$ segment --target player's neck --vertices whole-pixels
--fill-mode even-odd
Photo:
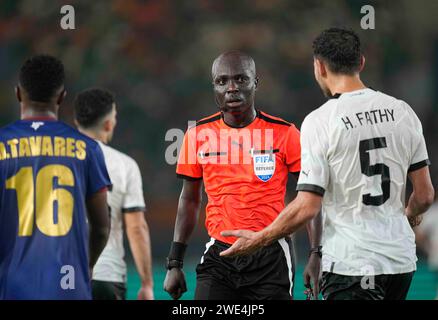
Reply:
[[[98,131],[83,129],[84,128],[79,128],[79,131],[89,137],[95,140],[97,140],[105,144],[109,143],[108,142],[108,138],[106,134]]]
[[[58,118],[57,107],[53,105],[43,103],[35,102],[36,103],[28,104],[22,104],[21,107],[21,118],[22,120],[26,119],[39,118],[49,118],[57,120]]]
[[[352,76],[344,75],[338,75],[332,77],[328,84],[329,89],[332,95],[346,93],[355,91],[367,88],[361,80],[359,76],[359,75]]]

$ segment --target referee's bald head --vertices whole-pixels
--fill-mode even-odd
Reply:
[[[243,52],[235,50],[227,51],[218,56],[214,61],[212,65],[212,77],[214,78],[217,73],[219,66],[226,64],[231,66],[239,63],[243,65],[245,70],[250,71],[255,77],[256,73],[256,68],[255,63],[253,58],[247,54]]]

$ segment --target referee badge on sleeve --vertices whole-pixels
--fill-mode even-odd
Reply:
[[[269,150],[265,151],[264,150],[258,151],[251,149],[251,153],[253,160],[254,173],[257,177],[264,182],[266,182],[271,179],[275,172],[276,158],[273,150]]]

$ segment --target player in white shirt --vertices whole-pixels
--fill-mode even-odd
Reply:
[[[108,242],[94,267],[92,279],[93,299],[98,300],[126,300],[126,287],[127,267],[124,259],[125,253],[123,243],[123,224],[125,224],[127,236],[141,281],[141,287],[138,293],[138,299],[153,300],[153,286],[149,229],[144,216],[145,206],[143,194],[141,173],[137,164],[132,158],[106,145],[111,141],[116,123],[116,107],[113,95],[106,90],[97,88],[83,91],[75,98],[75,122],[81,132],[98,141],[102,149],[110,177],[114,187],[108,194],[108,203],[111,210],[111,230]]]
[[[405,299],[416,267],[416,256],[415,237],[411,227],[419,223],[421,216],[433,203],[434,193],[429,173],[429,161],[420,121],[407,103],[367,87],[361,82],[359,74],[364,67],[365,61],[360,49],[360,40],[353,31],[333,28],[321,33],[313,43],[315,78],[329,101],[306,117],[301,127],[302,167],[297,187],[298,195],[268,228],[256,233],[244,230],[226,231],[224,235],[241,237],[233,247],[223,252],[222,256],[231,256],[250,252],[296,230],[316,215],[321,207],[323,212],[322,273],[321,291],[325,299]],[[413,186],[413,192],[405,209],[405,190],[408,176]]]

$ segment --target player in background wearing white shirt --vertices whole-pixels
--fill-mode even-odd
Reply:
[[[137,163],[130,157],[106,145],[111,141],[116,123],[116,106],[113,95],[107,90],[95,88],[86,90],[77,95],[75,102],[75,122],[80,132],[98,141],[102,149],[110,177],[114,187],[108,194],[108,203],[111,209],[111,230],[108,242],[105,248],[94,267],[92,280],[93,300],[126,300],[126,282],[127,268],[124,260],[123,231],[123,224],[125,224],[127,236],[137,269],[141,279],[141,287],[136,298],[140,300],[153,300],[153,283],[151,261],[151,251],[149,229],[144,216],[145,206],[143,194],[141,174]]]
[[[412,228],[421,221],[421,216],[433,202],[434,192],[429,173],[429,161],[420,121],[407,103],[366,87],[362,82],[359,75],[365,64],[365,59],[361,53],[359,37],[351,30],[332,28],[321,33],[313,43],[315,78],[329,101],[306,117],[301,128],[302,166],[297,188],[298,192],[296,199],[287,206],[270,226],[257,233],[245,230],[224,231],[223,235],[241,237],[231,248],[221,253],[224,257],[245,254],[295,231],[315,216],[322,206],[323,218],[321,291],[325,299],[405,299],[416,267],[415,237]],[[405,209],[405,189],[408,176],[413,186],[413,191]]]

